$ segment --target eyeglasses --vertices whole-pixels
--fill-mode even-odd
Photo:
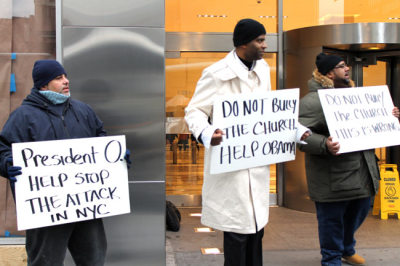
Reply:
[[[338,65],[334,67],[335,69],[340,68],[344,68],[348,67],[347,64],[342,64]]]

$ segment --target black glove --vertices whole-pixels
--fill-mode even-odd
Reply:
[[[132,162],[131,162],[130,158],[130,154],[131,154],[129,149],[126,149],[126,152],[124,158],[127,164],[127,168],[130,169],[130,166]]]
[[[13,166],[13,161],[12,157],[8,157],[6,160],[7,165],[7,169],[8,179],[13,183],[17,181],[16,176],[20,175],[22,174],[21,167],[17,166]]]

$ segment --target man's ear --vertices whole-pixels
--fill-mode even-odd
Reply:
[[[241,50],[245,50],[247,48],[247,44],[243,44],[236,47],[237,50],[239,48]]]
[[[48,85],[45,85],[40,88],[41,91],[45,91],[48,90]]]
[[[330,71],[325,75],[328,77],[328,78],[333,80],[333,79],[335,75],[334,71],[332,70]]]

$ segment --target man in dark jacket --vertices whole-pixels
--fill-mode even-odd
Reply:
[[[354,234],[367,216],[370,206],[370,198],[377,192],[380,178],[374,149],[341,154],[337,154],[340,146],[338,142],[333,142],[329,132],[317,91],[321,89],[354,87],[354,83],[349,79],[349,68],[341,57],[334,55],[327,55],[321,52],[316,59],[317,68],[313,73],[312,78],[308,83],[310,92],[300,100],[299,117],[300,123],[312,130],[312,135],[305,140],[308,144],[299,146],[300,150],[305,152],[305,159],[308,188],[311,199],[315,202],[318,222],[319,236],[322,259],[321,265],[341,265],[342,259],[353,265],[363,265],[366,260],[355,252],[355,243]],[[394,108],[393,114],[398,117],[398,109]]]
[[[21,174],[21,168],[12,165],[11,143],[94,137],[106,135],[103,125],[92,109],[86,104],[70,98],[69,83],[64,69],[56,60],[40,60],[35,62],[32,73],[34,85],[30,93],[23,102],[21,106],[12,113],[0,133],[0,174],[9,179],[13,190],[13,185],[15,181],[15,176]],[[26,248],[28,256],[28,265],[35,266],[47,266],[62,265],[68,248],[76,264],[81,265],[93,266],[104,265],[107,244],[102,219],[85,221],[27,230],[26,235]]]

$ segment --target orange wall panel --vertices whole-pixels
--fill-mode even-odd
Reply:
[[[255,19],[261,22],[266,28],[269,33],[277,33],[277,0],[194,0],[190,1],[182,0],[165,0],[165,28],[167,32],[232,32],[235,25],[239,19],[247,17]],[[341,23],[374,22],[400,22],[400,1],[376,0],[307,0],[301,1],[295,0],[283,0],[283,31],[322,24]],[[324,12],[328,9],[328,14],[319,14]],[[329,12],[331,6],[336,8],[332,8],[332,13]]]
[[[344,7],[344,11],[346,15],[354,15],[354,23],[363,22],[400,22],[400,1],[376,0],[370,0],[368,1],[345,1]],[[391,18],[398,18],[396,19],[389,19]]]
[[[319,0],[305,0],[301,1],[295,0],[283,0],[283,30],[286,31],[294,29],[312,26],[319,24]]]
[[[387,84],[386,77],[386,62],[381,61],[377,61],[377,65],[371,65],[367,67],[363,67],[363,86],[376,86],[383,85]]]
[[[273,0],[253,0],[249,1],[237,0],[194,0],[190,1],[180,0],[165,0],[165,30],[168,32],[231,32],[239,19],[246,18],[252,18],[263,24],[266,28],[267,32],[273,33],[277,33],[277,1]]]

